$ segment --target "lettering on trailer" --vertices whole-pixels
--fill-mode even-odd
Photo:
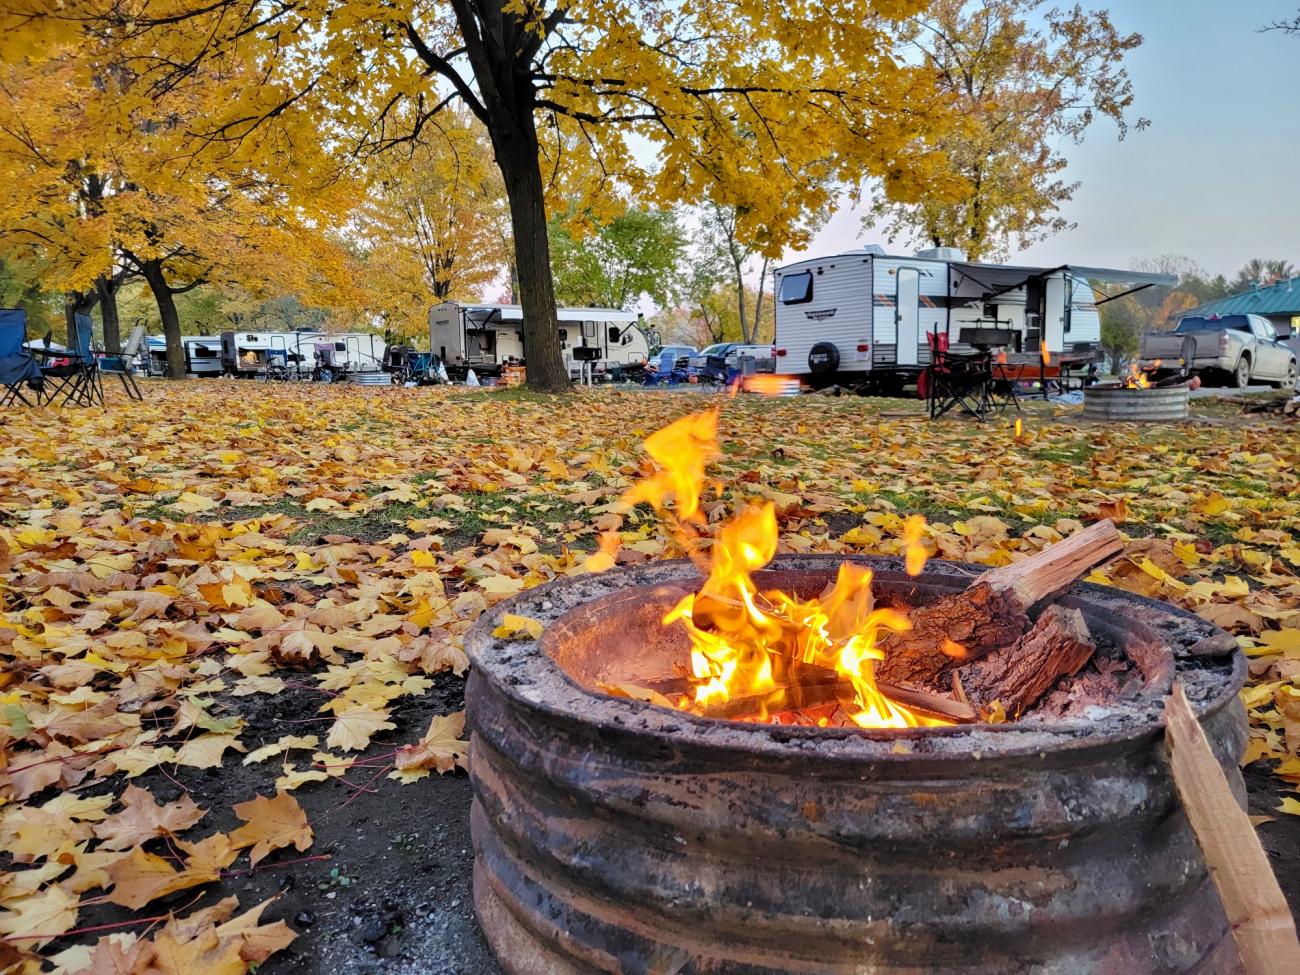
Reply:
[[[806,318],[810,320],[819,321],[825,320],[834,317],[838,309],[836,308],[831,308],[812,311],[808,311],[804,313]]]
[[[894,297],[883,294],[873,294],[873,303],[874,307],[894,307]],[[940,307],[931,296],[924,295],[918,295],[919,304],[924,307],[935,308]]]

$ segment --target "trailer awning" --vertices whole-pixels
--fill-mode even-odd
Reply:
[[[1049,267],[993,265],[965,262],[950,262],[954,285],[965,279],[982,286],[991,293],[1003,293],[1024,286],[1028,281],[1064,272],[1076,279],[1143,285],[1175,286],[1178,278],[1171,274],[1067,264]]]

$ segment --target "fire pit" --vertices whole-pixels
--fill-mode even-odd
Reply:
[[[475,902],[482,929],[507,972],[753,973],[964,972],[1230,972],[1239,964],[1225,917],[1170,781],[1161,726],[1161,705],[1175,677],[1185,686],[1227,776],[1240,788],[1236,761],[1245,741],[1244,713],[1237,696],[1246,671],[1231,636],[1173,607],[1101,587],[1076,583],[1056,603],[1083,615],[1098,656],[1066,684],[1103,669],[1120,673],[1111,696],[1054,694],[1014,722],[876,730],[717,720],[606,692],[681,670],[690,651],[683,629],[660,621],[703,577],[690,562],[664,562],[565,579],[520,594],[484,615],[466,640],[474,667],[467,692],[474,792]],[[853,559],[873,569],[877,605],[919,607],[967,587],[975,568],[932,561],[913,578],[893,559]],[[841,556],[777,557],[754,581],[804,597],[821,592],[839,571]],[[508,612],[544,623],[540,639],[505,639],[492,635]]]
[[[1188,415],[1189,386],[1185,383],[1169,386],[1132,386],[1108,383],[1084,388],[1084,418],[1111,421],[1163,421],[1183,419]]]

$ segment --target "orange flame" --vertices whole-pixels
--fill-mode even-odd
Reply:
[[[1048,348],[1044,343],[1040,347],[1042,362],[1044,366],[1050,366],[1051,362],[1051,354]]]
[[[1022,418],[1016,418],[1014,426],[1014,438],[1017,440],[1021,439],[1023,432]]]
[[[1127,375],[1121,379],[1121,384],[1124,388],[1135,389],[1145,389],[1150,388],[1151,384],[1148,372],[1141,369],[1136,362],[1130,362]],[[1152,372],[1160,367],[1161,360],[1156,359],[1151,367]]]
[[[799,666],[810,665],[838,673],[852,690],[852,701],[842,701],[853,722],[864,728],[910,727],[947,723],[913,712],[882,695],[874,679],[874,663],[884,658],[879,643],[886,634],[912,628],[906,616],[894,609],[874,607],[871,570],[848,563],[841,564],[834,584],[808,600],[779,590],[762,591],[753,576],[776,555],[779,533],[772,502],[747,507],[716,531],[708,552],[707,577],[698,592],[686,594],[663,618],[664,625],[681,624],[688,634],[695,709],[703,710],[740,697],[755,699],[761,718],[788,705],[787,690]],[[717,410],[686,417],[650,437],[645,445],[660,468],[624,495],[629,502],[645,501],[662,512],[670,495],[677,509],[669,523],[679,534],[693,531],[707,462],[719,455],[716,439]],[[919,574],[926,558],[923,517],[914,515],[905,521],[903,537],[907,572]]]
[[[801,384],[797,378],[766,373],[747,376],[743,381],[744,391],[774,397],[791,395],[799,392]]]

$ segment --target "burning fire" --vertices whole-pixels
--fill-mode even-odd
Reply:
[[[787,693],[797,682],[797,669],[807,665],[837,674],[846,685],[841,705],[854,723],[863,728],[897,728],[948,723],[912,711],[886,697],[875,684],[874,664],[885,657],[879,644],[886,634],[912,629],[903,612],[874,606],[871,571],[847,562],[840,566],[835,583],[808,599],[778,590],[761,591],[753,576],[777,554],[778,530],[774,504],[750,505],[716,531],[708,547],[698,531],[705,522],[699,506],[707,464],[720,454],[716,439],[717,409],[689,415],[648,437],[645,447],[659,469],[632,487],[623,498],[628,505],[647,501],[667,522],[682,545],[708,575],[698,592],[687,594],[663,618],[664,625],[681,624],[690,638],[691,695],[681,705],[702,712],[740,698],[752,700],[761,719],[789,707]],[[919,574],[926,560],[924,519],[913,515],[903,525],[905,568],[910,575]],[[617,543],[607,535],[601,550],[587,562],[593,572],[612,566]]]
[[[1121,379],[1121,384],[1124,388],[1135,389],[1146,389],[1152,386],[1147,371],[1142,370],[1136,362],[1130,362],[1127,375]],[[1152,372],[1159,368],[1161,360],[1155,360],[1151,367]]]

